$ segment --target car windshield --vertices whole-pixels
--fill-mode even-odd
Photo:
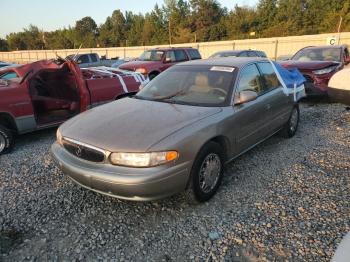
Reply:
[[[182,66],[176,66],[169,69],[155,78],[145,86],[142,90],[138,92],[134,98],[173,103],[202,106],[225,106],[228,102],[233,84],[235,67],[211,66]]]
[[[339,48],[321,48],[317,49],[313,48],[311,49],[305,49],[298,52],[292,59],[292,60],[303,61],[333,61],[340,62],[341,53],[341,49]]]
[[[150,51],[145,51],[139,58],[139,60],[144,61],[161,61],[162,58],[164,53],[163,51],[153,50],[148,50]]]

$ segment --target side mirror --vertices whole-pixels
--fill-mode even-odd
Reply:
[[[255,100],[258,96],[258,94],[256,92],[247,90],[243,90],[245,91],[241,91],[237,96],[236,95],[234,101],[234,105],[239,105]]]
[[[169,63],[172,62],[170,57],[166,57],[164,61],[165,63]]]
[[[77,63],[77,64],[81,64],[82,62],[82,60],[78,60]]]

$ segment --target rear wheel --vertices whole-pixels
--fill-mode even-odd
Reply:
[[[3,154],[8,152],[12,149],[14,142],[14,138],[12,132],[4,126],[0,125],[0,154]]]
[[[189,187],[186,193],[188,200],[193,203],[204,202],[208,200],[215,194],[221,183],[222,178],[223,174],[223,152],[221,147],[216,143],[210,142],[201,149],[196,158],[191,171],[191,179]]]
[[[284,127],[281,131],[281,133],[284,137],[289,138],[293,137],[297,131],[298,125],[299,125],[300,113],[299,107],[297,104],[293,109],[289,119],[287,123],[286,123]]]

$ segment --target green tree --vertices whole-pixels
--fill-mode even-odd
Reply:
[[[213,37],[212,34],[217,32],[219,28],[217,26],[223,17],[227,15],[227,10],[221,7],[219,3],[215,0],[190,0],[191,14],[191,25],[192,31],[196,32],[197,38],[200,41],[217,40],[225,36],[220,33]]]
[[[4,39],[0,38],[0,51],[8,51],[9,48],[8,45],[7,41]]]
[[[80,20],[76,21],[75,28],[75,35],[76,41],[78,45],[82,44],[85,47],[96,47],[96,39],[98,35],[98,30],[96,22],[90,17],[85,17]]]

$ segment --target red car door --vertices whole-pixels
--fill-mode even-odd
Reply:
[[[77,82],[77,86],[79,90],[80,98],[80,112],[86,111],[89,107],[91,102],[89,91],[87,87],[81,71],[78,65],[73,62],[69,61],[65,62],[67,63],[70,69],[75,76]]]
[[[27,81],[22,81],[15,70],[10,69],[0,75],[0,79],[3,80],[2,83],[1,91],[3,95],[0,100],[0,111],[7,112],[11,114],[15,121],[18,129],[18,133],[23,133],[29,131],[36,130],[36,123],[33,109],[30,97],[28,90],[28,86]]]

